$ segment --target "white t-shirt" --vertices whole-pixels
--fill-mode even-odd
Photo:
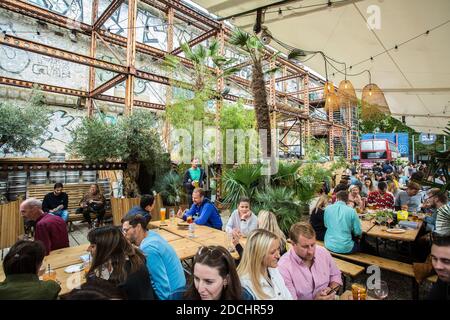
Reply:
[[[263,292],[269,297],[264,300],[293,300],[291,293],[289,292],[281,275],[277,268],[268,268],[268,270],[273,286],[269,284],[267,280],[262,277],[260,278],[260,282],[262,286]],[[242,286],[253,296],[255,300],[262,300],[262,299],[257,296],[254,290],[253,284],[250,279],[248,275],[245,275],[240,278]]]

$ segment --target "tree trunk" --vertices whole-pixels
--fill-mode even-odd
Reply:
[[[140,195],[140,190],[137,182],[139,177],[139,173],[140,163],[136,162],[131,162],[127,164],[127,169],[124,171],[123,175],[124,195],[126,198],[130,198],[137,197]]]
[[[256,62],[258,63],[253,64],[252,69],[253,72],[251,86],[253,94],[254,100],[254,107],[256,115],[257,123],[258,130],[267,130],[267,156],[271,158],[271,135],[270,118],[269,107],[267,101],[267,95],[261,61]],[[260,142],[262,142],[262,137],[260,137]]]

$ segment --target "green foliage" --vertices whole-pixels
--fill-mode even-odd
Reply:
[[[110,160],[121,160],[127,162],[144,162],[148,161],[155,164],[161,161],[162,154],[164,153],[161,143],[159,134],[156,128],[156,118],[152,112],[136,110],[132,115],[123,117],[113,124],[108,123],[97,117],[84,119],[79,127],[76,128],[72,134],[72,141],[68,144],[67,148],[69,152],[90,162],[100,162]]]
[[[255,113],[253,109],[246,109],[241,101],[236,102],[238,103],[233,104],[229,103],[225,103],[221,109],[220,124],[220,128],[224,133],[226,129],[241,129],[245,130],[249,129],[254,128],[255,122]]]
[[[267,210],[272,212],[276,215],[279,226],[282,231],[287,234],[292,224],[296,223],[299,219],[300,206],[293,200],[295,196],[294,192],[292,189],[285,187],[269,187],[264,191],[256,192],[256,201],[253,207],[254,211],[257,212],[261,210]]]
[[[254,199],[257,190],[261,183],[262,176],[261,173],[261,165],[255,165],[245,164],[237,167],[233,169],[226,171],[223,176],[223,184],[225,196],[224,203],[230,204],[232,208],[236,208],[238,203],[239,198],[244,196],[248,197],[252,200]]]
[[[301,164],[299,161],[294,162],[280,161],[278,165],[278,170],[276,174],[271,176],[271,184],[275,186],[285,186],[290,188],[294,187],[296,182],[298,169],[300,168]]]
[[[44,133],[49,123],[49,111],[45,108],[44,101],[44,97],[42,93],[35,88],[32,93],[31,98],[22,108],[12,102],[0,102],[0,150],[5,153],[13,151],[20,152],[25,152],[31,149],[37,145],[38,138]]]
[[[161,195],[163,199],[164,204],[169,205],[178,205],[183,198],[182,181],[182,177],[175,172],[171,171],[165,174],[156,184],[156,189]]]
[[[96,117],[92,118],[83,118],[81,123],[72,133],[72,140],[66,147],[67,151],[73,155],[92,163],[97,162],[104,162],[110,160],[119,160],[121,157],[121,150],[118,143],[119,138],[119,130],[117,130],[117,125],[108,123],[99,118]]]

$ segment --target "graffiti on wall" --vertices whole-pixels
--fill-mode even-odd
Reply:
[[[30,3],[48,10],[62,15],[78,21],[83,21],[84,15],[83,4],[83,0],[28,0]]]

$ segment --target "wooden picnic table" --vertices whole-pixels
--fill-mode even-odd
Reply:
[[[369,236],[386,239],[393,240],[409,242],[411,242],[415,241],[417,237],[421,227],[423,223],[422,221],[418,221],[418,228],[414,229],[406,229],[404,233],[398,233],[400,234],[386,232],[387,228],[386,226],[376,225],[370,229],[370,231],[366,234]]]
[[[375,225],[373,221],[374,220],[361,220],[360,218],[362,233],[368,233]]]
[[[191,238],[189,236],[189,230],[185,228],[181,228],[176,225],[184,220],[177,218],[174,224],[173,224],[166,220],[167,225],[161,225],[161,221],[154,221],[149,224],[155,228],[159,228],[175,234],[179,236],[184,238],[189,239],[203,246],[212,246],[210,245],[222,246],[228,248],[227,234],[224,231],[202,225],[195,225],[195,231],[194,233],[195,237]],[[240,240],[241,245],[245,247],[246,239],[247,238],[243,237]],[[230,254],[236,259],[240,258],[239,257],[238,253],[235,251]]]

